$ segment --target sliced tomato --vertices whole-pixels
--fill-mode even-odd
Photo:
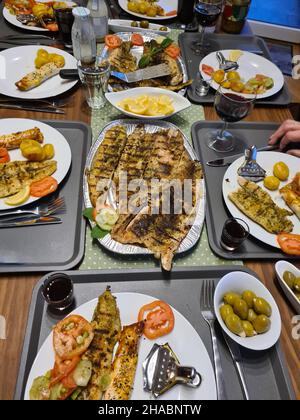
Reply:
[[[62,360],[68,359],[72,359],[74,356],[78,356],[84,353],[89,346],[94,336],[93,329],[90,323],[82,317],[78,315],[71,315],[59,322],[55,327],[53,333],[53,346],[56,353]]]
[[[61,381],[64,378],[71,374],[70,373],[74,371],[80,360],[80,356],[75,356],[71,359],[65,360],[61,359],[58,355],[55,355],[55,363],[51,373],[51,383],[50,381],[51,386],[52,386]]]
[[[169,55],[171,58],[175,59],[180,56],[181,51],[180,50],[179,46],[175,44],[171,44],[164,50],[168,56]]]
[[[116,35],[106,35],[105,38],[105,44],[109,49],[113,49],[118,47],[122,44],[122,40]]]
[[[7,149],[3,147],[1,147],[0,150],[0,163],[6,163],[10,161],[10,156]]]
[[[35,182],[33,182],[30,186],[30,194],[35,197],[43,197],[48,195],[52,193],[57,190],[58,186],[58,183],[56,179],[50,176],[49,176],[39,181]]]
[[[177,10],[173,10],[168,12],[164,15],[167,16],[176,16],[177,14]]]
[[[145,321],[144,335],[149,339],[155,339],[159,337],[163,336],[169,333],[173,330],[174,326],[175,320],[173,312],[171,308],[166,302],[157,300],[149,304],[143,306],[140,310],[138,316],[138,321]]]
[[[73,372],[70,373],[70,374],[62,379],[62,381],[61,381],[65,388],[69,389],[73,389],[77,388],[77,386],[74,380],[73,376]]]
[[[202,66],[202,70],[206,75],[211,76],[212,76],[214,72],[214,68],[208,65],[204,64]]]
[[[142,35],[138,34],[139,33],[134,33],[131,37],[131,43],[136,46],[142,46],[144,45],[144,41]]]
[[[300,256],[300,235],[296,234],[295,234],[282,233],[277,236],[277,240],[282,251],[287,254],[292,255]]]
[[[58,25],[56,23],[53,23],[45,25],[45,28],[49,30],[49,31],[56,32],[59,30]]]

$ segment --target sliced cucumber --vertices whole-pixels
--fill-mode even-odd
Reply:
[[[77,386],[83,387],[87,386],[92,374],[92,364],[90,361],[86,360],[81,360],[78,364],[74,371],[73,376],[73,378]]]

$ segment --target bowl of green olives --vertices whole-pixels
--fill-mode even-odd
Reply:
[[[296,313],[300,315],[300,270],[292,264],[286,261],[282,260],[276,263],[275,268],[277,277],[280,285],[283,291],[296,312]]]
[[[250,274],[239,271],[234,271],[224,276],[219,282],[216,288],[214,298],[214,308],[216,316],[223,330],[236,342],[242,346],[249,349],[259,351],[268,349],[275,345],[279,338],[281,333],[281,319],[277,304],[269,291],[257,278]]]

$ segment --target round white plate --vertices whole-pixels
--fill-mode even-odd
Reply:
[[[235,191],[239,188],[237,171],[244,161],[244,157],[242,157],[233,162],[232,164],[227,170],[224,176],[222,189],[223,191],[223,195],[226,205],[232,216],[245,220],[249,226],[251,235],[265,243],[274,247],[280,248],[277,239],[277,235],[269,233],[262,227],[243,214],[230,200],[228,197],[229,192]],[[280,188],[289,183],[299,170],[300,159],[290,155],[282,153],[269,151],[270,152],[258,152],[257,157],[257,161],[266,171],[267,175],[273,175],[273,167],[275,163],[282,161],[286,163],[290,170],[290,175],[288,180],[280,183]],[[275,191],[270,191],[263,186],[263,182],[259,182],[258,185],[268,192],[276,204],[280,207],[291,211],[279,194],[279,190]],[[289,216],[289,218],[294,224],[293,234],[300,234],[300,222],[296,215]]]
[[[52,127],[44,123],[35,120],[11,118],[12,119],[0,119],[0,135],[9,134],[31,129],[35,127],[40,128],[44,136],[44,140],[43,144],[53,144],[55,151],[55,155],[53,159],[57,161],[57,170],[52,175],[60,184],[67,174],[71,164],[71,149],[65,137],[58,131]],[[4,204],[4,199],[0,199],[0,210],[15,209],[37,201],[40,198],[30,197],[26,202],[19,206],[14,207]],[[11,161],[20,160],[26,160],[22,155],[20,149],[15,149],[9,151]]]
[[[23,99],[42,99],[57,96],[69,90],[77,84],[77,81],[63,80],[57,75],[49,79],[34,89],[24,92],[19,90],[14,84],[36,68],[34,63],[38,50],[42,48],[46,50],[50,53],[54,53],[62,55],[65,59],[66,63],[64,69],[77,69],[77,61],[72,55],[62,50],[47,46],[21,46],[19,47],[11,48],[1,52],[0,55],[1,61],[5,63],[6,78],[0,78],[0,93],[11,97]]]
[[[276,344],[281,334],[281,319],[278,307],[273,297],[266,287],[255,277],[247,273],[238,271],[234,271],[224,276],[219,282],[216,288],[214,298],[214,308],[217,319],[224,331],[236,342],[240,345],[251,350],[262,351],[270,348]],[[246,290],[251,290],[259,297],[264,298],[270,305],[272,309],[272,314],[270,318],[271,322],[271,327],[269,331],[264,334],[259,334],[253,337],[242,338],[230,332],[221,317],[219,309],[222,304],[224,295],[230,291],[241,294]]]
[[[126,20],[113,19],[109,19],[108,21],[109,29],[114,32],[135,32],[133,33],[142,32],[153,32],[160,35],[165,36],[166,36],[171,32],[170,28],[169,27],[167,31],[162,31],[159,29],[163,26],[161,24],[157,24],[149,23],[149,28],[145,29],[146,28],[136,27],[132,27],[131,24],[132,21]]]
[[[128,13],[135,16],[143,18],[146,20],[165,20],[175,18],[177,15],[177,13],[171,16],[164,16],[148,17],[148,16],[133,12],[129,11],[127,7],[128,1],[129,0],[119,0],[119,4],[122,9]],[[157,4],[162,7],[165,11],[165,13],[167,13],[177,9],[178,7],[178,0],[158,0]]]
[[[238,71],[242,79],[246,82],[257,74],[262,74],[269,77],[272,77],[274,81],[274,85],[272,89],[267,90],[264,94],[257,95],[257,99],[267,98],[275,94],[281,90],[284,84],[284,77],[280,69],[270,61],[265,58],[255,54],[243,51],[243,55],[238,60],[239,67]],[[219,63],[216,57],[216,52],[212,52],[204,58],[200,63],[200,70],[202,75],[205,80],[209,80],[211,78],[202,71],[202,65],[205,64],[210,66],[215,69],[219,69]],[[232,50],[223,50],[221,51],[226,59],[229,59],[229,55]],[[211,87],[217,90],[220,85],[212,80]],[[245,97],[250,98],[254,95],[246,94],[242,94]],[[229,90],[227,91],[234,92]]]
[[[179,359],[181,364],[195,367],[202,377],[202,383],[199,388],[189,388],[182,385],[178,385],[160,397],[160,399],[179,400],[197,400],[216,399],[216,388],[213,368],[207,351],[201,339],[198,334],[192,326],[178,311],[173,308],[175,319],[175,326],[173,331],[168,335],[153,341],[147,339],[141,338],[138,358],[138,363],[133,392],[131,398],[133,400],[150,400],[151,395],[143,390],[143,385],[142,364],[150,352],[154,343],[163,344],[168,342]],[[122,325],[129,325],[137,322],[137,317],[140,307],[157,299],[147,295],[135,293],[116,293],[113,295],[117,298],[117,302],[120,312]],[[52,342],[52,334],[50,334],[43,344],[34,362],[29,375],[26,387],[24,399],[28,401],[30,388],[35,378],[42,375],[54,367],[54,354]],[[88,320],[92,319],[93,313],[97,303],[97,299],[94,299],[78,307],[73,313],[83,316]]]
[[[185,109],[191,106],[191,103],[183,96],[179,95],[175,92],[169,91],[165,89],[146,87],[145,88],[141,87],[142,88],[135,88],[118,92],[106,93],[105,95],[107,100],[117,109],[122,113],[128,116],[140,119],[152,120],[163,119],[168,118]],[[160,116],[153,116],[141,115],[129,112],[118,106],[118,103],[124,99],[128,98],[137,97],[141,95],[156,96],[164,95],[167,96],[172,100],[174,111],[172,114]]]

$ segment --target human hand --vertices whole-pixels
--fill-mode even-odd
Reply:
[[[288,144],[293,143],[300,143],[300,122],[292,120],[286,120],[272,135],[269,140],[269,145],[274,145],[280,141],[279,148],[282,151]],[[300,158],[300,149],[290,149],[287,153],[295,156]]]

